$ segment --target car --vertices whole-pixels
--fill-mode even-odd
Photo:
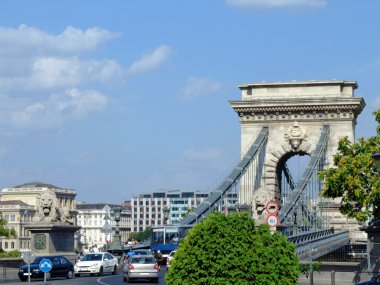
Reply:
[[[373,285],[380,284],[380,275],[379,275],[375,277],[373,277],[369,280],[365,281],[363,281],[355,284],[358,285]]]
[[[118,259],[110,253],[106,252],[99,252],[97,253],[88,253],[81,258],[75,265],[74,268],[75,276],[78,277],[82,274],[98,274],[99,276],[106,272],[111,273],[114,275],[117,273]]]
[[[159,267],[153,255],[132,255],[128,260],[123,269],[123,280],[127,282],[131,282],[131,280],[135,280],[148,279],[154,281],[155,283],[159,283]]]
[[[138,250],[126,251],[123,255],[122,259],[123,261],[123,265],[125,265],[128,261],[129,257],[133,255],[152,255],[153,257],[153,252],[149,250],[142,249]]]
[[[170,264],[173,259],[174,259],[174,254],[175,256],[176,251],[171,251],[166,260],[167,271],[168,269],[169,271],[169,269],[171,265],[172,264]]]
[[[37,257],[30,265],[30,278],[44,278],[44,272],[40,270],[39,265],[42,259],[48,259],[52,261],[53,266],[51,270],[45,274],[47,280],[54,277],[65,277],[69,279],[73,278],[74,274],[74,264],[64,256],[46,256],[42,257]],[[21,281],[27,281],[29,273],[28,272],[28,265],[24,265],[19,268],[18,276]]]

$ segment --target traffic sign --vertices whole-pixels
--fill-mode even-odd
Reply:
[[[33,252],[29,251],[23,251],[21,254],[22,257],[25,263],[29,264],[33,262],[35,258],[35,254],[34,256]]]
[[[39,264],[39,267],[41,271],[47,273],[45,272],[49,272],[52,269],[53,265],[52,261],[49,259],[42,259]]]
[[[267,212],[269,213],[267,214],[273,215],[277,214],[278,210],[279,210],[279,206],[277,202],[275,200],[271,200],[269,201],[268,201],[265,207]]]
[[[279,223],[279,221],[278,216],[274,215],[268,215],[268,217],[266,219],[267,224],[271,227],[276,227]]]

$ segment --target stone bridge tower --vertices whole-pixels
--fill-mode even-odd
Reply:
[[[280,199],[279,184],[277,174],[277,167],[281,159],[287,156],[291,156],[295,153],[311,154],[315,148],[320,136],[322,127],[326,124],[330,126],[330,132],[325,167],[331,167],[333,163],[333,155],[337,152],[338,140],[346,135],[351,142],[355,140],[355,132],[356,119],[365,106],[364,98],[354,96],[354,91],[358,86],[356,81],[346,81],[332,80],[330,81],[308,81],[300,82],[256,83],[239,86],[242,91],[242,101],[230,101],[231,106],[237,113],[240,119],[241,131],[241,155],[243,156],[256,138],[262,127],[269,127],[269,135],[266,147],[265,160],[262,171],[262,188],[270,198]],[[244,204],[251,204],[254,196],[252,187],[244,184],[244,179],[241,181],[239,203]],[[334,224],[338,227],[342,223],[347,223],[346,219],[342,220],[341,214],[339,219],[338,215]]]

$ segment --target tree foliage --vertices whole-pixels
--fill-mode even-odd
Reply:
[[[142,241],[146,241],[146,240],[150,239],[152,231],[153,230],[149,227],[147,227],[144,231],[140,232],[132,232],[129,234],[129,238],[132,239],[132,238],[140,242]]]
[[[236,213],[226,216],[221,213],[210,213],[202,222],[196,225],[188,232],[187,237],[181,241],[170,269],[166,276],[167,285],[197,285],[218,284],[222,285],[235,284],[248,284],[252,285],[259,284],[296,284],[300,271],[300,266],[294,244],[288,242],[285,236],[278,232],[271,234],[267,225],[256,226],[248,213]]]
[[[10,229],[6,227],[7,223],[7,222],[0,213],[0,237],[2,237],[6,239],[13,238],[15,238],[17,235],[15,229]]]
[[[377,129],[377,135],[373,136],[366,140],[362,137],[355,143],[349,141],[347,137],[342,138],[339,142],[338,147],[338,152],[334,157],[334,167],[320,173],[320,178],[325,180],[325,188],[321,194],[323,197],[334,198],[342,197],[340,209],[341,212],[351,218],[355,218],[358,221],[366,221],[372,218],[376,220],[380,219],[380,180],[379,175],[376,171],[374,162],[372,158],[372,153],[380,151],[380,127],[378,124]],[[374,112],[376,120],[380,125],[380,109]]]

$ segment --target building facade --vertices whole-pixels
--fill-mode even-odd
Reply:
[[[66,207],[74,218],[76,220],[75,202],[76,192],[72,189],[65,189],[50,184],[38,182],[32,182],[9,188],[4,188],[1,190],[0,207],[0,212],[2,216],[7,222],[7,228],[16,230],[17,236],[18,237],[10,239],[0,238],[0,248],[6,251],[25,249],[29,249],[31,240],[30,233],[25,230],[25,226],[35,222],[37,218],[36,211],[37,201],[42,192],[50,190],[53,191],[56,195],[60,208]]]
[[[79,233],[79,242],[85,249],[96,245],[99,247],[112,242],[112,238],[115,228],[115,223],[113,215],[113,209],[116,207],[122,207],[121,215],[119,225],[120,234],[122,243],[127,243],[131,227],[131,214],[130,207],[127,205],[114,204],[96,203],[77,203],[76,208],[78,213],[77,218],[78,226],[82,226]]]
[[[144,231],[147,227],[161,226],[166,224],[171,225],[176,225],[188,211],[197,207],[208,197],[209,192],[195,191],[167,190],[158,191],[147,193],[143,193],[131,198],[131,232],[139,232]],[[231,193],[223,200],[221,211],[226,212],[228,208],[236,204],[237,200],[237,193]],[[165,206],[169,211],[168,221],[165,221],[164,212]]]

